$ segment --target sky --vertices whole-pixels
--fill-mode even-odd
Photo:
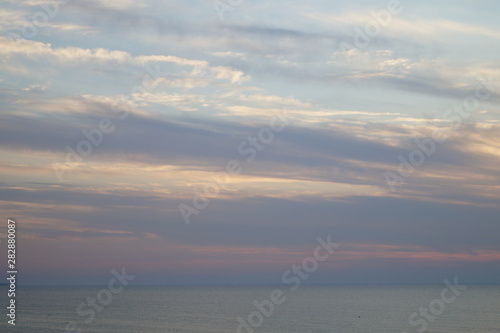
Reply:
[[[500,4],[494,1],[453,0],[433,1],[369,1],[129,0],[6,0],[0,4],[0,168],[1,247],[6,249],[7,217],[17,220],[19,283],[29,285],[107,284],[111,270],[125,267],[138,284],[281,284],[283,273],[312,256],[320,238],[340,245],[308,276],[306,283],[437,283],[456,277],[465,283],[498,283],[500,272],[500,62]]]

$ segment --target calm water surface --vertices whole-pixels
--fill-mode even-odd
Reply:
[[[269,300],[272,289],[282,289],[286,298],[283,304],[275,305],[274,313],[268,317],[262,316],[263,324],[253,332],[272,333],[305,333],[336,332],[341,333],[416,332],[426,321],[428,333],[455,333],[459,332],[500,333],[500,286],[470,286],[450,304],[446,304],[443,312],[430,322],[419,316],[414,320],[421,320],[420,324],[411,327],[409,320],[411,314],[429,306],[432,301],[440,298],[444,284],[432,286],[302,286],[294,292],[283,286],[205,287],[139,287],[129,286],[114,296],[110,303],[97,313],[91,323],[84,323],[91,315],[78,316],[76,308],[89,297],[95,297],[101,287],[19,288],[17,322],[15,330],[7,324],[6,307],[6,297],[2,297],[2,321],[0,325],[0,332],[33,332],[42,333],[71,332],[65,329],[68,322],[74,321],[82,332],[131,333],[145,332],[150,333],[162,332],[175,333],[222,332],[237,332],[238,323],[237,316],[248,320],[248,315],[257,310],[253,302]],[[2,295],[6,295],[6,287],[0,287]],[[248,329],[241,328],[240,332],[248,333]],[[439,302],[434,302],[434,306],[439,310]],[[255,312],[253,320],[260,320]]]

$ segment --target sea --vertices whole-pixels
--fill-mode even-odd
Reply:
[[[459,332],[500,333],[500,286],[482,285],[473,285],[464,290],[444,290],[446,285],[436,285],[360,286],[356,285],[312,286],[302,286],[295,290],[281,286],[128,286],[119,292],[111,294],[106,286],[66,287],[18,287],[16,298],[16,311],[15,326],[8,324],[7,287],[0,287],[2,307],[0,332],[53,333],[82,332],[109,333],[199,333],[203,332],[220,333],[232,332],[241,333],[319,333],[328,332],[347,333],[402,332],[455,333]],[[92,308],[87,302],[97,300]]]

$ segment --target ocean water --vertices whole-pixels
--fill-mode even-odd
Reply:
[[[98,287],[18,288],[16,327],[7,324],[6,307],[6,287],[0,288],[3,311],[0,332],[33,332],[42,333],[77,332],[76,327],[72,330],[66,328],[67,322],[74,322],[82,332],[131,333],[148,332],[188,333],[209,332],[238,332],[238,316],[246,322],[247,328],[240,327],[239,332],[286,333],[314,333],[333,332],[342,333],[411,332],[450,333],[464,332],[485,333],[500,333],[500,286],[469,286],[451,301],[453,294],[450,290],[445,295],[449,303],[441,301],[444,285],[420,286],[301,286],[295,292],[282,286],[174,287],[145,287],[129,286],[119,293],[115,294],[93,319],[88,313],[82,316],[77,313],[77,307],[89,297],[95,297],[102,287]],[[282,297],[274,297],[282,304],[275,304],[272,313],[269,305],[272,291],[278,289],[284,292]],[[429,312],[427,319],[418,313],[421,308],[425,309],[432,305],[436,315]],[[258,314],[254,301],[265,304],[264,309],[265,315]],[[416,312],[412,326],[409,320],[411,315]],[[248,320],[253,320],[254,327],[248,324]],[[81,310],[90,310],[85,306]]]

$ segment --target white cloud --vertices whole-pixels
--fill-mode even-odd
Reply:
[[[398,38],[405,37],[411,37],[419,40],[436,39],[448,34],[467,35],[479,35],[496,39],[500,39],[500,32],[491,28],[475,25],[449,20],[414,19],[404,18],[400,16],[392,15],[390,22],[387,26],[381,28],[380,34]],[[359,12],[346,12],[348,13],[336,14],[312,13],[307,14],[306,16],[329,26],[351,26],[363,28],[370,22],[377,22],[370,12],[361,13]]]

